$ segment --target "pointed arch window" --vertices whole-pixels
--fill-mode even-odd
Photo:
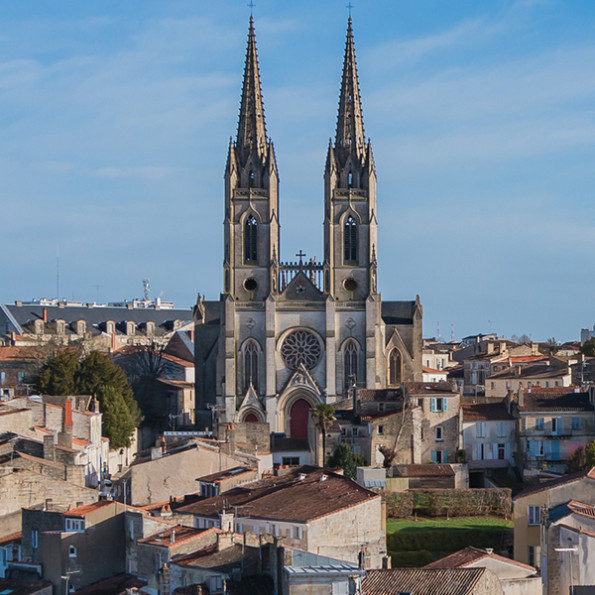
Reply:
[[[390,352],[389,359],[389,385],[394,386],[400,384],[402,380],[402,361],[401,354],[399,350],[395,348]]]
[[[356,344],[351,340],[345,347],[344,356],[344,385],[345,389],[349,389],[357,380],[358,356]]]
[[[357,222],[350,216],[345,220],[344,227],[344,264],[357,264]]]
[[[244,260],[246,263],[257,262],[257,223],[254,217],[251,214],[246,220],[244,232]]]
[[[348,187],[351,188],[353,187],[353,173],[350,171],[348,174]]]
[[[254,188],[255,184],[255,174],[253,170],[250,170],[249,175],[249,188]]]
[[[244,385],[247,390],[251,383],[257,390],[258,384],[258,348],[254,342],[249,342],[244,351]]]

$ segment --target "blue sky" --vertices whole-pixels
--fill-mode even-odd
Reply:
[[[446,339],[453,323],[456,337],[490,330],[506,336],[525,333],[535,339],[577,339],[580,328],[595,323],[593,259],[595,252],[595,3],[588,1],[438,1],[362,0],[354,2],[353,17],[366,133],[372,140],[378,173],[379,247],[379,286],[384,299],[413,299],[418,293],[424,305],[424,336],[436,335],[437,324]],[[69,299],[110,301],[141,296],[143,277],[150,277],[152,293],[190,307],[198,292],[218,300],[222,279],[223,173],[229,136],[235,135],[249,12],[245,1],[116,1],[6,0],[0,4],[0,200],[3,226],[0,254],[0,302],[56,295],[56,256],[60,255],[60,294]],[[290,260],[300,248],[310,256],[322,257],[323,166],[329,138],[334,132],[347,13],[344,1],[258,1],[254,11],[268,132],[275,144],[281,179],[282,260]]]

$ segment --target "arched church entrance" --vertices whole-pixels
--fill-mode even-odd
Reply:
[[[249,423],[257,423],[258,421],[257,417],[254,413],[250,413],[244,417],[244,422]]]
[[[300,398],[291,405],[290,412],[290,422],[289,426],[290,432],[290,437],[308,439],[308,424],[310,411],[312,407],[310,403],[306,399]]]

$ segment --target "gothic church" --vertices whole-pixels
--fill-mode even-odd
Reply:
[[[195,336],[197,409],[209,409],[219,422],[268,422],[271,431],[295,438],[308,438],[310,410],[318,403],[336,403],[346,398],[351,387],[380,388],[395,386],[406,380],[421,381],[422,308],[417,297],[414,301],[383,302],[377,288],[377,239],[376,174],[371,144],[365,138],[351,18],[348,23],[335,138],[329,145],[324,172],[324,261],[305,260],[301,252],[297,262],[282,262],[279,241],[279,179],[274,146],[266,131],[253,18],[250,22],[237,136],[229,145],[225,176],[223,293],[219,302],[197,302]]]

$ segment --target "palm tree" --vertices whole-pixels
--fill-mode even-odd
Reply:
[[[335,419],[334,413],[335,411],[332,405],[324,403],[319,403],[312,409],[312,418],[316,427],[322,432],[322,465],[324,468],[325,458],[325,447],[326,433]]]

